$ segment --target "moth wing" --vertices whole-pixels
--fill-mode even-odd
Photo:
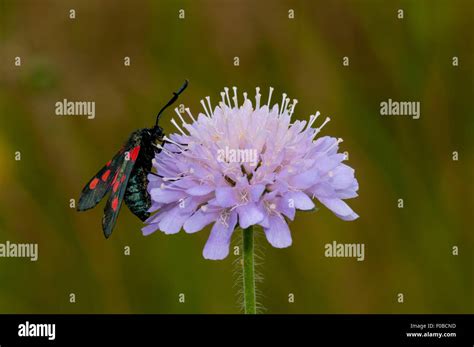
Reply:
[[[125,158],[124,149],[122,148],[99,172],[91,178],[89,182],[83,187],[77,207],[77,211],[84,211],[95,207],[111,188],[111,183],[114,176],[117,172],[118,168],[120,168]]]
[[[135,165],[140,149],[140,145],[137,145],[128,152],[128,158],[125,156],[111,183],[111,192],[104,209],[104,215],[102,221],[102,225],[105,237],[108,238],[111,234],[116,223],[126,190],[131,173]]]

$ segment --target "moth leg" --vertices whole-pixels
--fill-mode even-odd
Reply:
[[[147,173],[150,174],[151,174],[157,177],[164,178],[164,176],[159,175],[151,171]]]
[[[173,143],[165,139],[161,141],[164,143],[168,143],[173,144]],[[188,146],[188,144],[184,144],[176,142],[177,143],[182,146]]]
[[[152,144],[155,152],[156,154],[161,152],[163,149],[162,145],[160,148],[158,145],[154,144]],[[178,154],[182,153],[180,152],[173,152],[167,149],[166,149],[169,153]]]

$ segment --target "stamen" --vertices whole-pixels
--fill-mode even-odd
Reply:
[[[247,203],[249,201],[248,198],[248,192],[244,190],[245,191],[242,191],[240,195],[241,201],[243,203]]]
[[[210,102],[210,98],[208,95],[206,98],[209,108],[210,115],[212,118],[213,114],[213,110]]]
[[[175,108],[175,111],[182,122],[183,127],[186,123],[187,124],[183,118],[181,114],[182,113],[180,113],[178,108]]]
[[[206,106],[204,102],[205,101],[201,99],[200,102],[203,107],[208,118],[210,118],[210,116]]]
[[[171,152],[163,146],[159,144],[155,145],[154,146],[158,148],[164,153],[170,157],[170,158],[175,159],[175,158],[172,154],[172,152]]]
[[[171,120],[171,123],[185,136],[187,136],[185,132],[184,134],[184,132],[178,125],[174,119],[173,117]]]
[[[325,151],[326,153],[333,149],[334,147],[339,145],[339,144],[343,142],[343,139],[342,138],[338,138],[336,142],[335,142]]]
[[[231,108],[231,104],[228,91],[230,90],[228,89],[230,88],[226,87],[224,89],[226,97],[227,97],[228,105],[229,108]]]
[[[320,114],[320,113],[318,110],[315,115],[311,115],[310,117],[310,121],[308,122],[306,130],[307,129],[311,128],[312,125],[316,120]]]
[[[330,119],[331,118],[327,117],[321,126],[315,129],[315,131],[312,137],[312,139],[313,141],[316,136],[321,130],[330,120]]]
[[[293,103],[289,114],[290,116],[291,117],[294,112],[295,107],[298,102],[298,100],[297,99],[293,99]]]
[[[196,122],[195,118],[193,117],[192,113],[191,113],[189,108],[185,108],[185,110],[186,112],[193,121],[194,122]]]
[[[183,150],[184,149],[181,144],[178,143],[172,140],[166,136],[164,136],[163,139],[165,141],[171,143],[175,145],[179,148]]]
[[[234,94],[233,99],[235,107],[238,108],[237,90],[237,87],[234,86],[233,89]]]
[[[222,98],[222,102],[225,106],[225,92],[221,92],[220,94]]]
[[[260,100],[261,96],[260,91],[260,87],[256,87],[256,94],[255,98],[256,100],[256,104],[255,109],[259,109],[260,107]]]
[[[243,94],[244,98],[244,103],[247,99],[247,92],[244,92]]]
[[[268,104],[268,106],[270,110],[270,105],[271,97],[274,89],[275,88],[271,87],[269,89],[269,96],[267,106]]]
[[[285,93],[282,94],[282,99],[280,113],[279,113],[280,115],[283,114],[286,101],[287,94]]]
[[[319,131],[330,121],[330,117],[326,117],[325,122],[324,120],[323,124],[318,127]]]
[[[228,227],[228,219],[230,215],[230,213],[228,213],[228,212],[224,210],[220,215],[219,217],[219,221],[226,227]]]

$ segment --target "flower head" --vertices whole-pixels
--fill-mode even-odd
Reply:
[[[142,229],[145,236],[158,229],[167,234],[177,233],[182,229],[189,233],[196,232],[213,223],[209,238],[202,253],[206,259],[224,259],[228,254],[232,233],[237,226],[244,228],[254,225],[261,225],[269,243],[275,247],[282,248],[290,246],[292,241],[287,221],[294,219],[296,210],[311,210],[315,208],[314,199],[318,200],[343,220],[354,220],[359,216],[342,200],[357,197],[358,183],[354,176],[354,170],[343,163],[345,155],[337,151],[342,140],[327,136],[316,138],[329,119],[325,119],[319,127],[313,127],[321,113],[312,114],[307,121],[291,120],[297,100],[291,101],[284,93],[281,102],[270,107],[273,88],[270,88],[267,104],[261,104],[261,94],[256,87],[255,106],[247,97],[247,93],[243,93],[244,103],[239,107],[236,87],[231,101],[228,88],[221,93],[222,101],[213,110],[209,97],[201,101],[205,113],[200,113],[196,120],[187,108],[188,123],[178,110],[179,123],[171,119],[178,131],[166,138],[162,150],[153,161],[158,176],[150,173],[148,189],[153,202],[150,212],[158,211],[146,221],[148,225]]]

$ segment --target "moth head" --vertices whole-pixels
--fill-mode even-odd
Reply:
[[[163,139],[165,135],[163,130],[159,125],[155,125],[151,130],[151,132],[150,134],[153,140],[163,141]]]

